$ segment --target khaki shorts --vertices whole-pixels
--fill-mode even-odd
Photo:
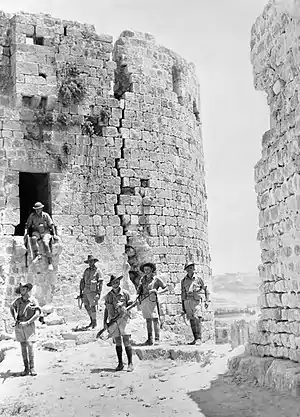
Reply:
[[[196,299],[187,299],[189,300],[184,300],[184,306],[186,313],[186,315],[188,320],[198,318],[202,318],[203,316],[203,306],[202,301],[194,300]]]
[[[120,319],[110,327],[109,332],[110,338],[111,336],[114,340],[115,337],[126,336],[130,336],[130,334],[126,328],[128,324],[130,318],[129,315],[126,315],[126,316]]]
[[[159,318],[157,307],[157,303],[155,299],[155,301],[151,301],[149,297],[142,301],[140,306],[142,314],[145,319],[148,319]]]
[[[15,327],[15,332],[16,340],[19,342],[34,342],[35,340],[35,324],[34,322],[30,324],[23,327],[18,324]]]
[[[97,294],[93,292],[94,293],[84,293],[83,295],[83,299],[82,299],[84,304],[87,308],[95,306],[98,304],[98,300],[100,300],[96,297],[97,295]]]

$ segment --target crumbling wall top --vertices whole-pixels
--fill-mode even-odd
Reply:
[[[299,0],[271,0],[264,9],[262,14],[258,17],[252,28],[251,35],[251,61],[253,66],[254,78],[254,85],[256,89],[268,92],[279,79],[282,82],[287,83],[299,75],[300,52],[298,46],[298,39],[300,32],[300,4]]]

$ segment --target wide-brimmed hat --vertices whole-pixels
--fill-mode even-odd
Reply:
[[[143,263],[140,267],[140,269],[143,273],[144,272],[144,268],[147,266],[151,268],[154,273],[156,270],[156,265],[154,263],[150,262],[145,262],[147,263]]]
[[[44,205],[40,202],[36,202],[33,207],[34,210],[40,209],[44,208]]]
[[[190,261],[186,262],[186,263],[184,267],[184,271],[185,270],[190,266],[195,266],[195,263],[193,261]]]
[[[28,291],[31,291],[33,287],[34,286],[30,283],[26,283],[24,284],[22,283],[18,283],[20,284],[16,287],[15,292],[16,294],[20,294],[20,292],[21,288],[25,288],[24,287],[28,289]]]
[[[98,262],[99,260],[92,255],[88,255],[87,261],[86,259],[84,262],[85,263],[89,263],[91,261]]]
[[[123,276],[120,276],[118,277],[114,275],[111,275],[110,278],[110,280],[107,284],[107,286],[111,287],[113,283],[117,280],[119,280],[123,279]]]

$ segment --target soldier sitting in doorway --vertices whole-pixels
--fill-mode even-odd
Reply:
[[[31,238],[31,245],[34,257],[33,259],[33,263],[38,262],[41,258],[39,251],[38,240],[42,241],[49,265],[48,268],[51,272],[53,269],[52,258],[52,254],[50,246],[51,239],[58,240],[54,224],[49,214],[43,211],[44,205],[38,201],[33,207],[34,212],[30,214],[26,223],[25,228],[24,239],[26,244],[28,236]]]

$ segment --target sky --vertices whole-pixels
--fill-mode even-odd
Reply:
[[[13,12],[22,11],[32,13],[44,12],[59,18],[94,24],[98,33],[106,33],[118,37],[122,30],[129,29],[152,33],[156,38],[157,42],[171,49],[196,64],[200,87],[207,189],[208,196],[209,238],[213,274],[233,272],[255,271],[260,262],[260,249],[256,237],[258,229],[258,212],[254,187],[254,167],[261,155],[261,139],[264,132],[269,129],[269,111],[264,93],[254,90],[249,46],[251,26],[262,12],[267,0],[99,0],[1,0],[1,7],[4,12]]]

